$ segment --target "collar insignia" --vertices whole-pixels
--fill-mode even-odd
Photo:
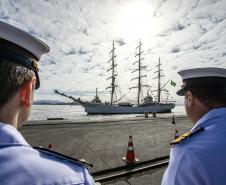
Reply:
[[[170,145],[175,145],[180,143],[184,140],[192,136],[197,133],[202,132],[200,131],[204,131],[204,128],[202,127],[197,127],[193,132],[189,131],[190,132],[187,132],[171,142]]]

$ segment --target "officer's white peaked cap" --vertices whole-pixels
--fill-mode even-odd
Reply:
[[[0,38],[15,44],[20,47],[26,50],[32,54],[38,61],[44,53],[48,53],[50,49],[46,44],[39,39],[24,31],[18,28],[8,24],[1,21],[0,22]]]
[[[205,77],[221,77],[226,78],[226,69],[222,68],[210,67],[206,67],[208,68],[198,68],[183,70],[179,71],[178,73],[182,78],[182,80],[194,78]]]
[[[179,71],[178,73],[182,78],[183,83],[182,87],[178,92],[177,90],[177,94],[181,96],[185,95],[186,90],[190,89],[191,88],[221,88],[226,87],[226,69],[222,68],[212,67],[207,67],[205,68],[196,68],[184,70]]]

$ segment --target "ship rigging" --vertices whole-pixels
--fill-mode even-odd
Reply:
[[[116,76],[117,78],[116,69],[117,65],[115,59],[116,58],[114,41],[112,49],[109,54],[111,55],[110,59],[109,59],[108,63],[112,63],[110,67],[107,71],[111,71],[111,76],[106,79],[111,81],[111,85],[105,89],[110,89],[110,102],[102,103],[99,98],[97,92],[96,88],[96,94],[95,98],[91,101],[83,101],[79,98],[75,98],[67,95],[56,90],[55,89],[55,93],[66,97],[71,99],[76,102],[80,103],[80,105],[84,107],[86,112],[89,114],[139,114],[147,112],[153,113],[156,112],[164,113],[162,112],[170,112],[175,107],[174,103],[167,102],[165,103],[161,102],[161,92],[168,90],[163,89],[169,81],[161,88],[161,77],[164,77],[161,73],[162,69],[161,68],[160,57],[159,62],[157,66],[158,68],[157,72],[158,74],[156,78],[158,78],[157,101],[153,101],[153,97],[148,94],[147,92],[147,96],[141,102],[141,92],[143,87],[151,87],[148,85],[142,84],[142,78],[148,77],[141,72],[148,66],[143,65],[141,61],[145,59],[142,56],[143,52],[141,47],[143,43],[139,40],[139,44],[136,50],[138,51],[135,55],[136,60],[132,65],[138,65],[136,69],[131,72],[139,75],[135,76],[131,81],[137,80],[137,85],[129,88],[130,89],[137,88],[137,103],[138,104],[134,105],[130,102],[120,102],[124,95],[116,101],[114,101],[114,96],[115,90],[118,86],[116,83]]]

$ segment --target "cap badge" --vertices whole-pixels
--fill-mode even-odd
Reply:
[[[185,88],[186,86],[186,82],[184,80],[183,83],[181,86],[181,88]]]
[[[35,71],[39,71],[39,66],[38,62],[37,62],[34,60],[32,60],[32,67]]]

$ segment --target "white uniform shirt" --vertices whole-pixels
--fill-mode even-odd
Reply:
[[[61,160],[52,156],[41,153],[35,150],[27,143],[23,137],[15,128],[11,126],[6,124],[0,123],[0,184],[5,185],[93,185],[95,184],[92,178],[85,167],[81,165],[77,165],[66,161]]]
[[[217,108],[219,109],[214,109],[205,114],[194,126],[191,131],[193,131],[198,127],[203,127],[204,131],[199,132],[184,140],[173,148],[172,149],[170,155],[170,160],[169,165],[165,173],[162,181],[162,185],[226,185],[226,175],[225,171],[226,167],[226,108]]]

